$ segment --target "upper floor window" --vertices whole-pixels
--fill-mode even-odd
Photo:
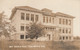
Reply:
[[[43,22],[45,22],[45,15],[43,18]]]
[[[66,25],[68,25],[68,20],[66,18]]]
[[[24,26],[21,26],[21,31],[24,31]]]
[[[65,24],[65,19],[63,19],[63,24]]]
[[[70,27],[69,32],[71,35],[71,29]]]
[[[67,35],[66,38],[67,39],[68,39]]]
[[[71,25],[71,20],[69,20],[69,25]]]
[[[24,19],[25,14],[23,13],[21,13],[21,20],[25,20]]]
[[[61,27],[59,30],[59,33],[61,33]]]
[[[35,20],[37,23],[38,19],[38,15],[36,15]]]
[[[46,17],[46,20],[48,24],[48,17]]]
[[[53,21],[52,22],[54,23],[54,18],[52,18]]]
[[[61,18],[59,18],[59,24],[61,24]]]
[[[28,35],[26,35],[25,37],[27,40],[28,36]]]
[[[34,21],[34,14],[31,14],[31,21]]]
[[[66,29],[66,33],[68,33],[68,29]]]
[[[29,14],[26,14],[26,20],[29,20]]]
[[[49,21],[51,24],[51,18],[50,16]]]
[[[63,33],[65,33],[65,30],[63,28]]]
[[[30,29],[29,28],[29,26],[26,26],[26,30]]]
[[[65,39],[64,35],[63,37],[63,41]]]

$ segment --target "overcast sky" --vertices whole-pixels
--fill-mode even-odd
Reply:
[[[39,9],[47,8],[52,10],[54,12],[60,12],[65,13],[71,15],[75,17],[73,27],[74,27],[74,31],[73,32],[74,36],[80,36],[80,0],[0,0],[0,12],[5,11],[5,14],[8,15],[9,18],[11,13],[12,8],[14,8],[16,6],[29,6]]]

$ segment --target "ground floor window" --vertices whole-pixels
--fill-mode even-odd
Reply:
[[[68,39],[68,37],[65,38]]]
[[[24,39],[24,35],[20,35],[20,39]]]
[[[63,41],[64,39],[66,37],[63,37]]]
[[[25,37],[27,40],[28,36],[28,35],[26,35]]]
[[[50,41],[50,34],[47,34],[47,35],[49,38]]]

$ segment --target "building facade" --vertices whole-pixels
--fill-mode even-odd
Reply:
[[[73,39],[73,18],[75,17],[59,12],[55,13],[51,12],[53,11],[45,8],[41,10],[27,6],[19,6],[14,8],[13,7],[12,13],[10,18],[11,22],[11,26],[14,26],[16,28],[16,32],[14,32],[11,34],[13,37],[13,39],[18,40],[27,40],[27,36],[26,31],[27,33],[27,28],[29,27],[30,23],[34,22],[41,23],[43,26],[44,24],[45,32],[46,30],[46,35],[37,39],[41,40],[52,41],[52,40],[57,41],[72,41]]]

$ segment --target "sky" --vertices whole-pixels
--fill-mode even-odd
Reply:
[[[47,8],[53,11],[54,12],[60,12],[71,15],[75,17],[73,21],[74,22],[73,25],[73,35],[76,36],[80,36],[80,0],[0,0],[0,12],[5,11],[5,14],[9,17],[10,17],[12,8],[14,8],[16,6],[28,6],[36,8],[42,10],[40,9]]]

